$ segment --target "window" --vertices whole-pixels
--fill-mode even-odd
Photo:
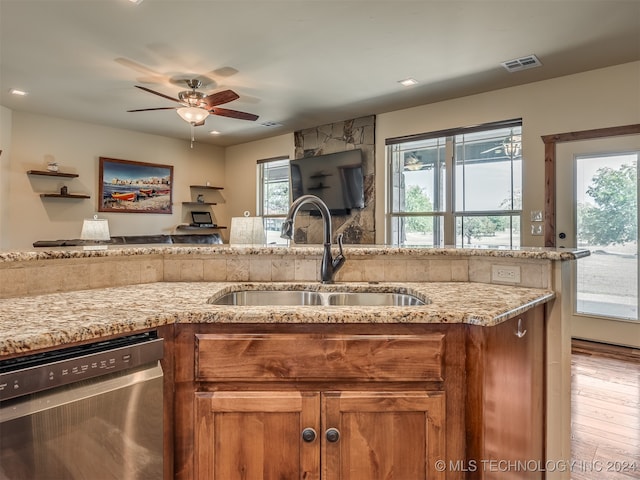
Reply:
[[[442,247],[449,244],[459,247],[512,248],[520,246],[521,191],[522,187],[521,120],[512,120],[475,127],[463,128],[387,140],[387,156],[390,172],[390,202],[388,208],[388,242],[394,245],[409,246]]]
[[[574,203],[576,211],[576,246],[592,251],[590,256],[576,263],[577,278],[576,285],[576,313],[627,320],[638,320],[638,170],[637,166],[640,152],[605,153],[576,156],[574,173],[576,185]]]
[[[286,245],[288,241],[280,237],[280,228],[290,206],[289,173],[289,159],[285,157],[271,159],[258,161],[258,215],[263,217],[267,244],[281,244]]]

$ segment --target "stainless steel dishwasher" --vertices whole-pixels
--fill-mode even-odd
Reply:
[[[163,373],[159,362],[163,354],[163,340],[153,331],[80,346],[0,361],[0,480],[62,479],[120,480],[163,479]]]

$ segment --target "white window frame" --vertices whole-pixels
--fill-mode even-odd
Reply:
[[[522,207],[509,209],[472,211],[468,210],[456,210],[455,202],[456,194],[456,173],[454,149],[455,145],[454,139],[457,135],[508,128],[522,127],[522,119],[514,119],[468,127],[464,127],[402,137],[391,138],[386,140],[387,191],[386,222],[386,242],[400,247],[404,245],[394,237],[393,222],[399,218],[406,218],[411,216],[428,217],[443,217],[443,227],[439,237],[433,239],[436,247],[451,245],[456,245],[463,248],[476,248],[476,245],[466,245],[463,238],[459,243],[456,233],[456,226],[458,219],[465,217],[494,216],[507,217],[511,223],[516,216],[519,226],[520,234],[516,237],[512,234],[510,238],[510,245],[503,248],[512,248],[520,246],[519,242],[514,245],[514,240],[522,239]],[[394,198],[394,148],[401,144],[433,139],[446,138],[445,155],[445,184],[444,209],[428,212],[410,212],[394,210],[394,203],[398,200]],[[511,199],[515,196],[513,181],[514,177],[512,165],[511,186]],[[522,178],[519,185],[523,185]]]
[[[282,156],[259,160],[257,162],[257,192],[256,199],[257,203],[256,208],[257,215],[263,218],[263,222],[266,233],[268,229],[268,224],[270,220],[284,220],[286,217],[287,211],[275,214],[266,214],[264,209],[265,201],[265,167],[276,162],[284,164],[286,161],[287,165],[290,160],[289,156]],[[287,181],[289,188],[289,200],[287,210],[291,203],[290,175]],[[288,241],[284,239],[280,240],[278,237],[277,244],[287,245]]]

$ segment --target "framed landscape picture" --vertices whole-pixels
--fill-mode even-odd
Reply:
[[[99,202],[98,211],[105,212],[140,213],[151,213],[172,214],[172,204],[173,166],[99,157]]]

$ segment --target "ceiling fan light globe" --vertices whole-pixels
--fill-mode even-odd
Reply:
[[[197,107],[184,107],[177,109],[177,113],[182,119],[191,124],[196,124],[201,122],[205,120],[209,115],[209,113],[206,109]]]

